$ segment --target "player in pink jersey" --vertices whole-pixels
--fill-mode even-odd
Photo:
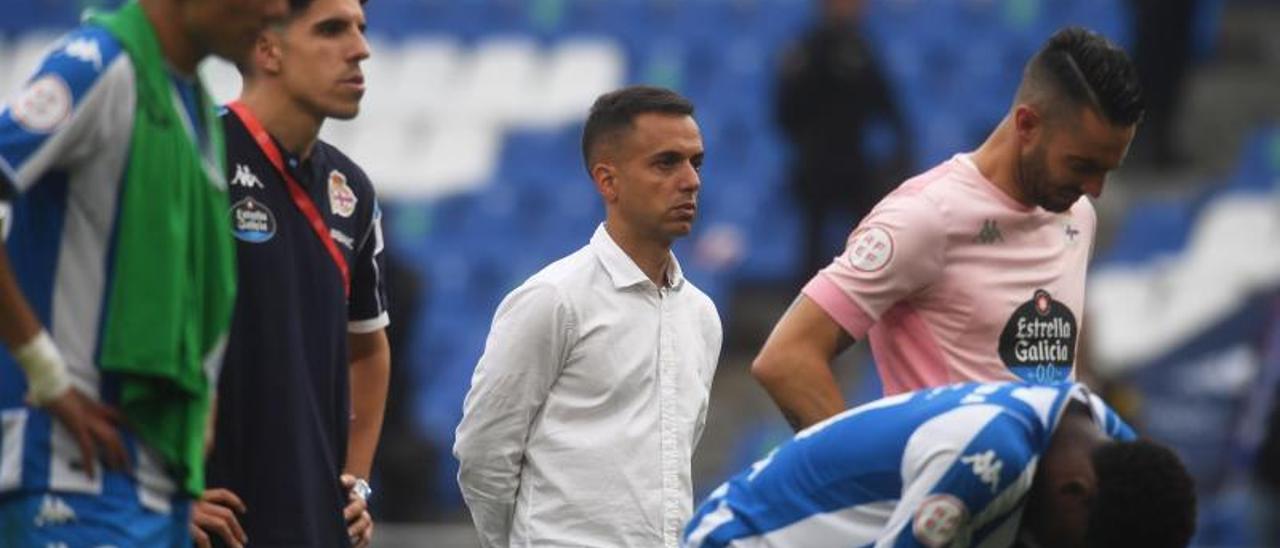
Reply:
[[[1106,177],[1124,158],[1144,110],[1135,71],[1126,54],[1106,39],[1086,29],[1070,28],[1057,32],[1027,64],[1010,112],[976,152],[959,154],[905,183],[879,203],[851,234],[846,251],[813,278],[777,324],[751,369],[795,428],[806,427],[845,409],[829,363],[854,341],[868,337],[887,395],[962,381],[1025,380],[1044,383],[1074,378],[1084,301],[1086,271],[1093,244],[1097,216],[1090,201],[1081,196],[1100,197]]]

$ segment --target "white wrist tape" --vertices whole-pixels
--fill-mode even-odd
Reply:
[[[64,393],[71,386],[70,380],[64,360],[47,331],[42,330],[36,337],[16,350],[13,355],[15,359],[26,374],[28,385],[27,401],[34,406],[42,406]]]

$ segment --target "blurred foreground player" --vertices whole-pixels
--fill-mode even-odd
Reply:
[[[210,53],[237,60],[247,53],[257,33],[285,10],[283,0],[142,0],[90,18],[52,47],[25,86],[0,107],[0,224],[6,241],[0,248],[0,372],[0,546],[186,546],[189,542],[186,525],[191,499],[201,494],[209,398],[231,315],[234,293],[233,249],[226,219],[226,189],[222,171],[222,131],[196,70],[198,63]]]
[[[671,248],[675,240],[689,234],[695,220],[704,150],[692,103],[670,90],[637,85],[602,95],[593,105],[583,131],[584,164],[605,204],[605,219],[585,247],[549,265],[506,296],[496,312],[484,352],[474,372],[453,452],[460,463],[458,481],[484,547],[528,546],[675,547],[692,509],[691,457],[702,433],[723,334],[714,303],[684,276]]]
[[[248,62],[240,64],[245,83],[240,102],[232,103],[224,116],[232,227],[237,243],[239,293],[217,401],[216,435],[207,470],[211,489],[193,511],[198,541],[210,534],[234,546],[249,539],[253,546],[331,547],[369,544],[373,524],[366,508],[367,482],[382,422],[390,367],[380,214],[373,187],[362,170],[338,150],[317,138],[326,118],[349,119],[356,115],[365,89],[360,63],[371,55],[364,36],[365,16],[359,0],[292,0],[286,21],[262,33]]]
[[[1098,198],[1108,174],[1123,161],[1143,110],[1136,73],[1126,54],[1101,36],[1078,27],[1058,31],[1027,64],[1011,111],[976,152],[961,154],[908,181],[880,202],[851,234],[846,251],[812,279],[774,329],[751,369],[795,428],[805,427],[844,410],[845,403],[832,376],[830,361],[856,340],[868,338],[887,395],[960,381],[1023,380],[1046,383],[1076,379],[1075,364],[1084,305],[1085,276],[1094,240],[1096,212],[1085,194]]]
[[[1169,548],[1185,546],[1194,532],[1196,508],[1192,481],[1175,453],[1150,441],[1134,441],[1134,434],[1101,400],[1079,384],[990,383],[953,385],[892,396],[845,412],[807,430],[713,492],[686,529],[687,547],[755,546],[802,547],[853,546],[1002,546],[1124,548],[1134,547]]]

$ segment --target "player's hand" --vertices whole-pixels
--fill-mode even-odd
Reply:
[[[348,526],[348,534],[354,548],[367,548],[370,544],[373,537],[374,523],[367,507],[367,501],[353,490],[357,479],[349,474],[341,474],[340,480],[348,495],[348,503],[344,510],[344,519]]]
[[[112,408],[91,399],[72,386],[45,404],[44,408],[58,420],[71,434],[79,448],[86,473],[90,478],[94,478],[98,449],[102,450],[104,459],[108,467],[115,470],[122,471],[129,469],[129,459],[127,451],[117,429],[121,421],[120,414]]]
[[[241,548],[248,542],[247,535],[239,523],[236,514],[244,514],[247,510],[243,502],[232,492],[226,489],[216,488],[206,490],[198,501],[193,504],[189,529],[196,546],[206,548],[211,546],[210,533],[217,535],[227,545],[234,548]]]

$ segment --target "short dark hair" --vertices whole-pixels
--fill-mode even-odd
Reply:
[[[1097,493],[1090,509],[1086,538],[1088,546],[1101,548],[1139,546],[1154,547],[1186,547],[1194,533],[1196,518],[1196,499],[1193,481],[1178,456],[1167,447],[1147,440],[1109,443],[1094,451],[1092,460],[1097,480]]]
[[[597,98],[592,107],[583,129],[582,140],[582,151],[585,167],[590,175],[594,151],[600,142],[615,137],[621,130],[631,128],[635,117],[641,114],[656,113],[692,116],[695,110],[692,102],[675,92],[666,88],[639,85],[626,87],[604,94]]]
[[[290,16],[295,15],[307,9],[314,0],[289,0],[289,12]],[[361,5],[366,4],[367,0],[358,0]]]
[[[280,23],[287,23],[308,9],[315,0],[288,0],[288,10],[284,18]],[[244,77],[248,77],[252,75],[252,66],[249,59],[252,54],[245,58],[234,63],[239,73]],[[368,0],[358,0],[362,6],[366,4]]]
[[[1137,70],[1124,50],[1097,33],[1080,27],[1067,27],[1056,32],[1032,58],[1025,68],[1020,97],[1028,87],[1048,89],[1056,98],[1066,99],[1073,106],[1091,106],[1114,125],[1132,126],[1141,120],[1145,107]]]

